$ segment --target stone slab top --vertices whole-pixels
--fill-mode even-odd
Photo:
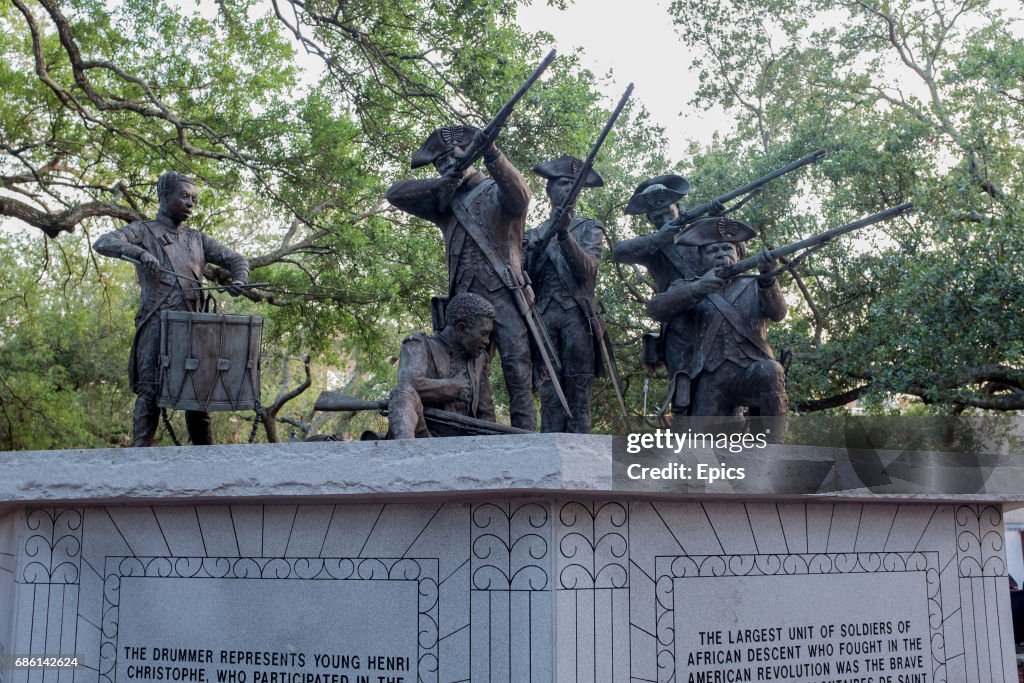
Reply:
[[[673,488],[661,482],[623,482],[627,461],[613,457],[613,437],[603,435],[535,434],[360,442],[317,442],[273,444],[0,452],[0,509],[41,504],[168,504],[247,501],[332,502],[436,498],[469,500],[495,496],[579,496],[692,500],[782,499],[869,502],[996,502],[1024,504],[1024,466],[1013,460],[977,474],[978,486],[952,493],[922,485],[892,494],[891,487],[865,486],[849,462],[830,449],[802,446],[774,446],[754,456],[732,458],[708,452],[696,455],[743,466],[752,473],[745,482],[727,481]],[[814,469],[823,482],[814,494],[780,493],[786,482]]]

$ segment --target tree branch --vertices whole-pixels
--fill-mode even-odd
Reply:
[[[85,219],[100,216],[112,217],[126,222],[145,220],[145,216],[127,207],[112,203],[94,201],[80,204],[59,213],[51,213],[39,210],[13,198],[0,195],[0,214],[19,219],[41,230],[50,238],[55,238],[62,232],[73,232],[75,226]]]

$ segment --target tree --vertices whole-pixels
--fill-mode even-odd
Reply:
[[[20,283],[30,296],[43,291],[41,282],[73,275],[83,287],[110,295],[114,281],[125,290],[117,305],[131,309],[131,268],[89,255],[89,237],[156,213],[155,177],[173,168],[196,178],[200,188],[200,206],[190,223],[244,253],[253,265],[253,279],[271,284],[249,294],[250,303],[231,302],[232,312],[257,312],[267,318],[264,335],[276,354],[310,357],[314,368],[352,359],[371,387],[389,385],[393,367],[389,361],[404,334],[427,326],[429,296],[445,289],[444,265],[436,228],[388,210],[382,196],[388,184],[405,175],[413,151],[432,128],[455,121],[483,123],[539,59],[550,37],[525,34],[514,25],[514,6],[481,2],[373,2],[322,10],[328,4],[277,2],[268,16],[251,0],[218,1],[216,15],[208,18],[159,3],[88,0],[3,0],[0,4],[0,28],[8,38],[0,46],[0,218],[17,218],[38,231],[35,239],[0,242],[0,257],[27,270]],[[583,155],[606,118],[594,77],[565,55],[520,106],[499,143],[520,168],[566,152]],[[621,139],[609,142],[608,157],[633,160],[623,172],[610,174],[610,191],[591,200],[608,208],[648,160],[647,143],[658,135],[636,108],[620,122]],[[299,86],[295,52],[284,30],[327,64],[327,78],[311,86]],[[41,257],[56,248],[74,254],[74,267]],[[67,311],[59,307],[36,315],[59,326]],[[301,420],[281,405],[274,406],[279,421]],[[225,274],[210,266],[206,277],[223,283]],[[18,295],[0,303],[0,314],[6,314]],[[109,351],[120,366],[128,352]],[[543,197],[542,185],[532,180],[536,196]]]
[[[736,117],[737,127],[706,150],[693,150],[694,185],[709,196],[755,171],[825,145],[830,155],[796,182],[782,183],[744,209],[741,218],[761,228],[766,242],[777,245],[907,199],[916,202],[918,213],[828,247],[799,268],[792,290],[802,298],[798,311],[775,334],[775,344],[797,351],[788,380],[798,408],[807,410],[839,406],[855,398],[880,401],[907,393],[943,411],[973,409],[1024,410],[1024,228],[1024,173],[1024,98],[1020,89],[1024,49],[1018,24],[982,0],[922,2],[865,0],[731,3],[726,0],[699,0],[670,7],[682,40],[702,48],[696,63],[701,83],[693,102],[722,105]]]

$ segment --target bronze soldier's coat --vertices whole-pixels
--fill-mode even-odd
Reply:
[[[439,179],[399,181],[388,190],[387,200],[398,208],[436,224],[443,234],[449,271],[449,296],[469,292],[481,295],[495,307],[497,314],[493,336],[499,353],[510,401],[510,418],[513,426],[533,431],[536,422],[532,394],[532,368],[528,330],[507,287],[506,273],[496,273],[475,240],[468,233],[464,223],[472,222],[489,242],[517,285],[522,283],[521,263],[525,221],[530,199],[530,193],[522,176],[501,153],[484,157],[490,179],[477,171],[456,190],[449,206],[441,209]]]
[[[577,217],[571,220],[566,238],[552,237],[543,253],[538,253],[542,237],[549,229],[550,221],[526,233],[525,262],[536,292],[538,309],[550,334],[561,364],[560,382],[572,413],[572,419],[565,414],[549,379],[545,378],[540,387],[542,407],[542,431],[588,433],[591,427],[590,406],[594,376],[603,375],[604,365],[599,345],[604,332],[594,301],[596,277],[605,235],[603,226],[597,220]]]
[[[613,255],[616,262],[641,265],[647,270],[653,280],[655,295],[665,292],[674,281],[693,277],[700,271],[698,251],[696,247],[677,245],[670,241],[665,245],[658,246],[657,232],[623,241],[616,245]],[[675,376],[677,372],[684,369],[680,354],[667,351],[667,341],[672,335],[666,325],[662,325],[660,332],[660,344],[665,356],[665,364],[670,378]]]
[[[761,407],[762,403],[781,402],[781,411],[785,410],[785,376],[766,340],[768,322],[783,320],[788,308],[777,282],[773,277],[770,286],[762,287],[756,278],[733,278],[716,294],[701,296],[692,292],[695,280],[681,281],[671,288],[671,292],[657,295],[649,301],[648,310],[655,319],[665,323],[666,360],[672,373],[682,373],[691,380],[690,396],[671,396],[675,413],[689,404],[689,415],[734,415],[743,404]],[[669,296],[676,303],[670,312],[664,312],[664,302]],[[719,306],[729,307],[733,314],[727,317]],[[685,385],[676,384],[674,391],[686,391]],[[772,410],[772,406],[765,405],[763,409]]]

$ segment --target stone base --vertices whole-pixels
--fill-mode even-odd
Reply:
[[[610,441],[600,437],[536,436],[431,440],[427,442],[83,451],[57,461],[52,454],[0,453],[0,471],[14,472],[0,519],[0,654],[78,655],[80,669],[0,669],[0,683],[200,681],[223,683],[357,683],[361,681],[562,681],[867,680],[905,683],[1017,681],[1003,546],[1001,503],[800,499],[657,498],[611,491]],[[104,471],[106,480],[91,482],[86,475]],[[57,479],[76,471],[80,480]]]

